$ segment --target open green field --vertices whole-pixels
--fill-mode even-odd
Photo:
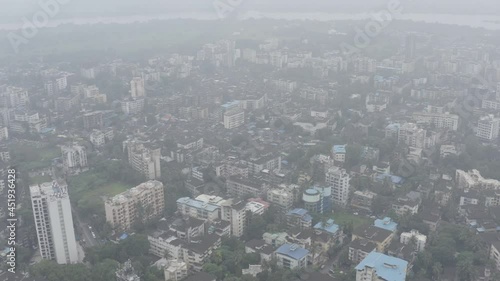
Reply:
[[[110,179],[105,171],[97,170],[91,170],[72,177],[68,180],[69,193],[71,201],[76,203],[77,209],[81,215],[96,214],[104,214],[104,199],[121,193],[132,187],[132,186]]]
[[[60,157],[61,153],[60,147],[55,146],[51,146],[47,147],[39,148],[33,146],[16,144],[9,147],[11,152],[13,165],[16,165],[20,169],[27,171],[43,168],[50,166],[54,158]]]
[[[363,216],[357,215],[352,214],[345,211],[336,211],[333,215],[333,220],[334,218],[336,224],[343,225],[352,222],[354,228],[355,228],[362,225],[371,223],[373,221],[372,220]]]

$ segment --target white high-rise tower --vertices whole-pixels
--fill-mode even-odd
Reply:
[[[73,224],[72,213],[66,182],[60,182],[54,181],[36,185],[30,186],[31,199],[39,246],[40,253],[42,258],[54,260],[60,264],[78,263],[79,259]]]

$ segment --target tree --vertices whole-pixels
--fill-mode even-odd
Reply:
[[[470,252],[463,252],[458,255],[457,260],[457,270],[459,278],[462,281],[471,281],[475,280],[476,274],[473,262],[473,254]]]
[[[92,280],[99,281],[105,281],[112,280],[117,277],[115,275],[116,270],[119,266],[119,263],[117,261],[110,259],[106,259],[102,262],[97,264],[93,267],[91,272]]]
[[[437,262],[432,267],[432,276],[434,280],[440,280],[441,275],[443,271],[443,267],[441,263]]]

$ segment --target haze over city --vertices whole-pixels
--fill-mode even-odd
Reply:
[[[492,0],[349,0],[144,0],[0,0],[0,281],[499,281],[500,276],[500,2]]]

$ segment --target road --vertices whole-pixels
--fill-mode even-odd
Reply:
[[[100,245],[100,242],[92,236],[91,230],[89,229],[89,225],[82,220],[74,208],[72,208],[72,211],[76,220],[76,224],[80,230],[80,234],[81,239],[80,240],[84,239],[86,243],[82,244],[86,247],[91,247],[95,246]]]

